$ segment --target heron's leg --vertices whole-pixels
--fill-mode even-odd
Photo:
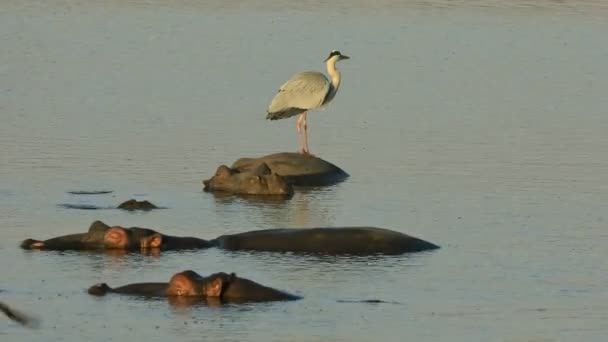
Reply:
[[[307,112],[305,112],[301,115],[303,115],[304,136],[304,152],[308,154],[310,153],[308,143],[308,139],[307,120]]]
[[[305,153],[304,144],[303,144],[301,128],[301,124],[304,118],[305,112],[298,117],[296,126],[297,126],[298,137],[300,148],[299,152],[301,153]]]

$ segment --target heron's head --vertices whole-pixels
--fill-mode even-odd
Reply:
[[[326,62],[331,60],[335,62],[339,61],[340,60],[348,59],[351,57],[344,55],[343,55],[339,52],[341,51],[333,50],[330,54],[325,60]]]

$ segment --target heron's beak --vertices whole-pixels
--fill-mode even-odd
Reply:
[[[350,59],[350,57],[345,55],[341,55],[340,58],[340,60],[346,59]]]

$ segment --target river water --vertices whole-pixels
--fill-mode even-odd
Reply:
[[[604,1],[272,1],[28,1],[0,0],[0,300],[41,319],[41,328],[30,330],[0,319],[1,341],[372,341],[603,341],[608,334],[608,133],[608,10]],[[21,251],[17,244],[26,237],[43,238],[84,231],[95,219],[113,225],[150,227],[171,234],[212,238],[222,234],[274,227],[373,225],[401,231],[441,245],[440,250],[404,256],[359,258],[236,253],[214,250],[166,253],[156,256]],[[350,172],[349,180],[329,188],[299,190],[291,200],[279,202],[216,197],[201,191],[201,180],[210,177],[218,166],[240,158],[297,150],[296,119],[266,122],[265,110],[278,86],[296,71],[323,70],[323,60],[333,48],[352,57],[338,64],[344,79],[339,93],[327,109],[309,114],[310,151]],[[118,296],[91,298],[84,289],[102,280],[113,286],[142,281],[166,281],[173,274],[187,268],[203,274],[225,271],[304,296],[303,300],[285,303],[185,307],[162,300],[150,301]],[[61,204],[113,206],[129,198],[146,199],[167,209],[144,213],[68,209]],[[113,190],[108,195],[78,196],[66,193],[73,190]],[[391,303],[343,303],[338,300],[380,299]]]

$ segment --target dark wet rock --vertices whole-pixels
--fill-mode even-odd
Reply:
[[[138,201],[134,199],[130,199],[122,203],[118,206],[118,209],[122,209],[131,211],[138,210],[142,210],[146,211],[154,209],[158,209],[160,208],[146,200],[142,201]]]
[[[224,192],[233,194],[248,195],[275,195],[285,197],[289,197],[293,195],[293,189],[291,185],[287,183],[283,177],[271,172],[271,170],[265,163],[260,163],[249,169],[243,171],[227,167],[226,165],[221,165],[216,171],[215,175],[211,178],[203,181],[204,187],[204,191],[211,192]]]
[[[68,191],[69,194],[80,195],[89,195],[108,194],[114,192],[110,190],[100,190],[98,191]]]
[[[271,172],[280,175],[289,183],[298,186],[321,186],[334,184],[345,180],[349,175],[344,171],[338,167],[322,159],[312,155],[306,154],[284,152],[269,155],[257,158],[243,158],[239,159],[233,163],[232,168],[240,172],[245,172],[258,169],[261,164],[265,164]]]

